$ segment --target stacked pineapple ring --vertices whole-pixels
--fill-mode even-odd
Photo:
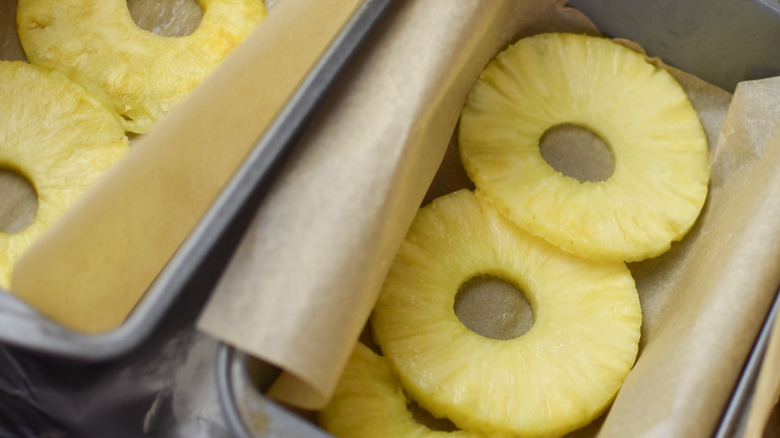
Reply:
[[[625,262],[658,255],[686,233],[702,208],[709,179],[707,144],[701,125],[684,92],[666,72],[649,64],[642,55],[606,39],[566,34],[544,34],[522,40],[501,54],[486,68],[468,98],[460,124],[461,158],[477,188],[476,193],[464,190],[441,197],[419,211],[399,251],[379,297],[371,322],[376,340],[397,375],[397,381],[374,369],[386,366],[376,359],[354,356],[330,405],[320,415],[321,424],[341,437],[362,436],[354,411],[367,415],[368,399],[384,397],[369,382],[380,382],[393,388],[395,420],[408,423],[408,413],[397,412],[403,390],[433,414],[448,418],[469,437],[484,433],[505,436],[561,436],[591,422],[610,404],[636,359],[641,323],[641,310],[635,285]],[[534,325],[526,334],[510,340],[487,339],[467,329],[454,312],[455,296],[464,282],[486,274],[508,281],[524,293],[534,312]],[[603,183],[580,182],[555,172],[541,157],[538,141],[547,129],[560,124],[577,124],[597,132],[612,149],[616,172]],[[434,436],[439,432],[415,430],[404,436]],[[652,98],[634,98],[639,89]],[[644,130],[643,119],[648,119],[651,131]]]
[[[448,418],[465,433],[534,436],[559,436],[590,423],[610,403],[636,358],[640,333],[641,311],[633,279],[624,263],[600,263],[573,256],[522,230],[501,214],[490,201],[465,189],[435,199],[418,212],[389,272],[371,321],[375,339],[400,379],[394,390],[399,395],[404,390],[435,416]],[[468,279],[489,274],[504,279],[523,291],[534,312],[534,325],[525,335],[509,340],[488,339],[466,328],[453,311],[456,293]],[[342,382],[329,407],[319,415],[323,426],[342,438],[363,436],[358,431],[357,415],[378,415],[365,400],[374,397],[383,405],[391,404],[402,411],[406,403],[388,400],[369,385]],[[344,378],[363,382],[380,377],[365,366],[351,364]],[[344,413],[357,410],[351,418]]]
[[[155,121],[171,109],[212,71],[214,67],[264,19],[266,11],[262,0],[197,0],[203,11],[201,23],[192,34],[180,37],[165,37],[140,29],[132,19],[125,0],[19,0],[17,13],[18,33],[29,62],[64,71],[94,93],[105,95],[108,102],[126,121],[126,129],[136,133],[146,133]]]
[[[32,223],[22,231],[15,233],[0,233],[0,288],[9,289],[11,270],[21,253],[34,241],[104,172],[123,156],[129,145],[119,117],[80,86],[61,73],[19,61],[0,61],[0,167],[19,173],[31,183],[38,198],[38,210]]]
[[[498,55],[484,70],[468,96],[460,121],[459,144],[464,167],[476,186],[492,199],[520,226],[573,254],[606,261],[637,261],[659,255],[684,236],[698,217],[707,195],[709,176],[708,144],[701,123],[685,92],[668,72],[649,63],[642,54],[607,39],[573,34],[542,34],[524,39]],[[549,128],[566,124],[581,126],[599,135],[611,149],[614,161],[614,173],[604,181],[582,182],[558,172],[545,161],[540,152],[539,141]]]
[[[353,351],[342,378],[331,403],[318,416],[320,424],[333,435],[343,438],[403,437],[458,438],[488,438],[483,433],[461,430],[432,430],[417,421],[407,407],[407,397],[401,389],[401,384],[387,359],[375,353],[359,342]]]
[[[436,417],[446,417],[462,429],[535,436],[555,436],[582,427],[602,412],[614,396],[636,357],[640,332],[641,312],[633,278],[624,263],[599,263],[571,255],[526,232],[504,217],[490,201],[465,189],[436,199],[418,212],[389,273],[371,321],[377,343],[397,371],[405,390]],[[483,337],[466,327],[454,312],[455,296],[464,282],[484,274],[502,278],[524,293],[534,313],[534,324],[526,334],[506,341]]]
[[[162,37],[141,29],[133,21],[125,0],[19,0],[16,17],[18,34],[29,63],[0,61],[0,169],[18,174],[30,182],[38,199],[38,207],[33,222],[22,231],[11,233],[0,232],[0,288],[9,289],[10,274],[17,259],[82,193],[128,149],[127,131],[143,134],[160,117],[194,88],[267,14],[262,0],[197,0],[203,11],[201,23],[193,33],[185,37]]]

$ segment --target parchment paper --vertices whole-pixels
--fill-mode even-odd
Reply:
[[[84,333],[99,333],[114,329],[120,325],[168,260],[204,214],[232,174],[354,10],[357,0],[343,0],[327,3],[290,0],[276,6],[274,20],[267,19],[190,95],[133,146],[128,154],[45,235],[22,255],[12,273],[11,290],[44,314],[67,327]]]
[[[363,327],[392,254],[421,201],[466,185],[450,140],[465,93],[484,63],[507,43],[523,35],[552,30],[577,29],[594,32],[576,13],[551,8],[551,2],[461,2],[456,11],[446,2],[427,1],[397,4],[389,20],[361,55],[361,65],[351,69],[305,139],[255,221],[202,316],[200,327],[213,335],[278,366],[286,371],[268,395],[298,406],[315,409],[328,397],[351,346]],[[664,256],[631,266],[639,288],[645,319],[639,360],[599,431],[600,436],[707,436],[712,435],[778,283],[778,251],[777,196],[771,192],[777,159],[752,148],[731,148],[730,134],[720,137],[719,131],[732,96],[682,72],[672,70],[692,99],[706,128],[712,151],[712,190],[702,216],[687,238]],[[434,162],[446,156],[427,198],[425,193],[433,177]]]
[[[521,16],[529,4],[490,2],[461,2],[456,10],[446,3],[425,1],[397,3],[386,23],[358,56],[362,61],[347,73],[299,146],[299,152],[285,169],[223,277],[198,326],[213,335],[287,370],[269,392],[278,399],[307,408],[321,407],[330,394],[371,309],[392,258],[441,161],[470,83],[493,52],[514,32],[499,22],[506,16]],[[573,28],[566,18],[556,21],[557,28]]]
[[[556,10],[545,0],[523,2],[476,0],[459,2],[457,8],[445,0],[399,2],[340,83],[304,139],[236,255],[199,324],[202,329],[287,371],[271,395],[306,408],[321,405],[330,393],[352,343],[357,339],[397,246],[420,203],[469,184],[457,160],[457,144],[451,137],[465,93],[483,65],[512,39],[547,30],[581,30],[597,33],[577,12]],[[711,436],[777,285],[778,193],[776,140],[769,147],[736,139],[766,137],[767,120],[748,110],[729,110],[729,120],[741,113],[749,121],[726,123],[731,129],[718,134],[730,101],[728,94],[676,72],[684,83],[705,124],[712,149],[713,176],[710,197],[698,224],[686,239],[663,257],[630,266],[637,280],[644,313],[643,336],[639,360],[606,419],[580,436],[621,436]],[[751,105],[778,106],[762,83],[760,92],[744,97]],[[18,52],[3,43],[1,55]],[[743,99],[738,88],[734,103]]]
[[[738,86],[732,108],[734,117],[733,128],[730,118],[724,126],[724,133],[732,130],[737,134],[733,136],[735,142],[742,143],[744,148],[762,149],[766,151],[780,149],[780,78],[743,83]],[[775,320],[756,385],[752,403],[746,423],[745,437],[778,436],[777,419],[769,426],[774,426],[773,430],[765,430],[772,415],[780,413],[777,406],[780,395],[780,321]],[[736,100],[741,96],[747,96],[742,100]],[[747,125],[752,129],[741,129]]]
[[[768,145],[766,128],[774,122],[767,112],[759,109],[776,108],[777,103],[765,87],[778,87],[777,79],[767,82],[740,85],[712,154],[712,178],[709,198],[699,222],[685,242],[666,255],[633,267],[643,303],[645,318],[641,355],[619,395],[602,432],[607,436],[634,430],[638,436],[699,436],[711,435],[769,307],[778,285],[779,254],[777,214],[780,208],[777,147]]]

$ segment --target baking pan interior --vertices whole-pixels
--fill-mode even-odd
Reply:
[[[275,176],[275,172],[295,144],[299,134],[328,91],[329,87],[377,22],[389,4],[390,0],[364,0],[355,10],[349,21],[341,30],[268,129],[259,139],[245,161],[233,176],[209,210],[162,270],[123,324],[116,329],[102,334],[86,335],[72,331],[49,319],[35,309],[9,293],[0,293],[0,341],[23,349],[80,361],[97,361],[114,359],[128,352],[143,342],[153,333],[164,318],[183,319],[185,315],[169,311],[177,301],[182,301],[181,306],[196,310],[203,304]]]
[[[569,0],[566,4],[583,12],[608,37],[618,36],[637,41],[652,56],[659,57],[672,66],[693,74],[729,92],[733,92],[738,82],[780,75],[780,57],[776,56],[780,35],[780,3],[769,0],[710,0],[698,2],[679,2],[672,0],[625,2],[610,0]],[[217,359],[218,383],[223,410],[233,431],[240,437],[273,436],[253,427],[253,417],[263,412],[292,436],[300,436],[308,425],[304,420],[289,422],[296,415],[288,411],[279,411],[279,406],[263,396],[264,391],[278,374],[278,369],[222,343]],[[720,437],[738,436],[739,428],[749,396],[750,384],[754,382],[766,340],[758,339],[748,360],[740,386],[735,392],[718,433]],[[776,301],[761,333],[767,332],[778,305]]]

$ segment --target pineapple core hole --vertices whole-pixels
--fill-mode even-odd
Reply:
[[[529,331],[533,324],[533,310],[521,291],[512,284],[492,275],[481,275],[470,279],[463,284],[456,295],[454,307],[455,313],[459,319],[466,327],[480,335],[493,339],[506,340],[519,337]]]
[[[203,12],[199,4],[194,0],[127,0],[128,9],[133,20],[139,28],[149,31],[157,35],[167,37],[180,37],[189,35],[196,30],[201,23]]]
[[[582,182],[597,182],[606,180],[614,173],[614,160],[612,152],[609,146],[600,136],[589,129],[572,124],[559,124],[548,129],[540,139],[540,151],[544,160],[558,172]]]
[[[9,234],[17,233],[22,231],[32,224],[36,216],[38,205],[38,199],[34,188],[30,181],[17,172],[6,168],[0,167],[0,191],[3,195],[0,201],[0,231]]]

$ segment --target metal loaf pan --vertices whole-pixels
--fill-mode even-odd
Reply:
[[[566,5],[582,11],[607,36],[628,38],[637,42],[652,56],[661,58],[668,64],[695,75],[729,92],[733,92],[738,82],[780,75],[780,57],[776,54],[780,43],[780,3],[773,0],[709,0],[697,2],[680,2],[673,0],[622,2],[614,0],[569,0]],[[241,438],[282,436],[303,437],[330,436],[299,416],[281,407],[263,396],[263,392],[280,371],[275,368],[222,343],[217,358],[217,384],[225,417],[234,434]],[[767,315],[756,315],[765,320],[728,407],[724,413],[716,437],[723,438],[740,436],[770,329],[780,307],[780,298],[776,298]]]
[[[738,82],[780,75],[780,58],[777,54],[780,46],[780,3],[775,0],[710,0],[698,2],[677,2],[666,0],[657,1],[623,2],[604,0],[570,0],[568,4],[582,11],[607,35],[627,37],[641,44],[650,56],[658,56],[671,65],[693,74],[732,93]],[[746,361],[741,375],[715,434],[716,438],[742,437],[754,389],[772,326],[780,309],[780,295],[779,291],[767,315],[757,315],[764,323]]]
[[[206,214],[162,270],[136,307],[120,327],[104,334],[86,335],[74,332],[52,321],[10,293],[0,293],[0,341],[14,347],[73,360],[90,362],[116,359],[137,347],[153,334],[164,318],[180,318],[179,314],[168,314],[174,303],[187,300],[187,307],[201,306],[242,235],[254,211],[261,202],[264,194],[274,178],[274,171],[279,167],[335,79],[384,12],[391,0],[364,0],[355,10],[352,16],[310,72],[267,131],[256,143],[249,155]]]

